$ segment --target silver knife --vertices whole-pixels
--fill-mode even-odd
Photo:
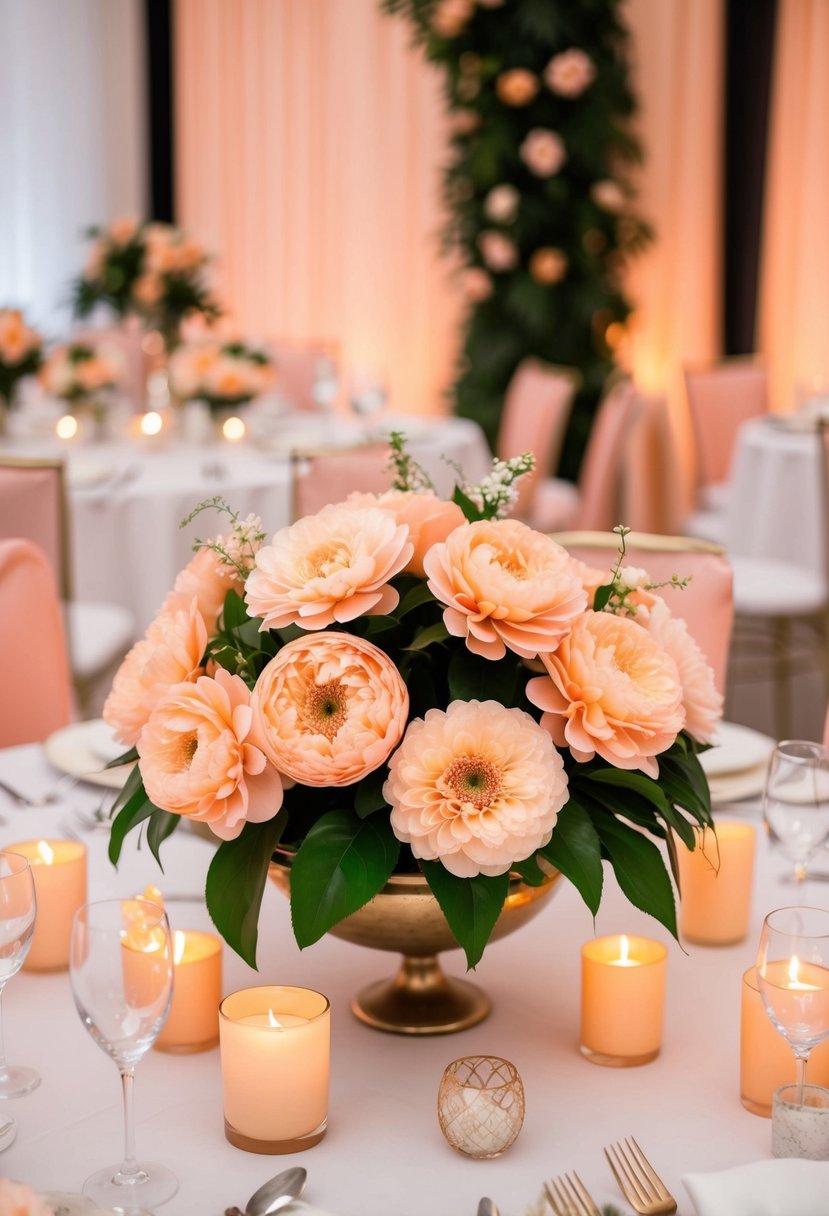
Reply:
[[[499,1216],[499,1212],[497,1206],[494,1201],[487,1197],[483,1197],[480,1201],[478,1207],[477,1216]]]

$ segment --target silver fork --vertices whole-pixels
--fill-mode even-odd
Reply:
[[[677,1204],[633,1137],[628,1137],[625,1141],[604,1149],[609,1164],[619,1186],[628,1202],[640,1216],[670,1216],[677,1211]]]
[[[544,1191],[554,1216],[601,1216],[599,1209],[576,1172],[569,1173],[544,1183]]]
[[[0,790],[20,806],[34,808],[47,806],[59,800],[67,790],[78,784],[75,779],[62,778],[56,786],[45,794],[37,796],[30,796],[10,785],[6,781],[0,780]]]

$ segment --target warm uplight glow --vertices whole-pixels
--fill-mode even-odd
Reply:
[[[38,860],[42,861],[46,865],[52,864],[54,856],[54,851],[45,840],[40,840],[37,845]]]
[[[789,989],[805,991],[819,991],[819,986],[812,984],[806,983],[800,980],[800,962],[796,955],[791,958],[788,968],[788,985]]]
[[[150,411],[142,416],[141,421],[141,430],[144,435],[152,436],[160,433],[163,425],[163,420],[160,414],[155,411]]]
[[[179,930],[175,930],[173,935],[174,939],[174,965],[180,964],[184,955],[186,943],[186,938],[184,933]]]
[[[74,438],[78,431],[78,420],[73,416],[68,414],[61,417],[56,424],[56,433],[59,438],[68,440]]]
[[[245,424],[240,418],[233,416],[228,418],[224,421],[222,429],[224,437],[228,442],[234,443],[243,439],[246,432]]]

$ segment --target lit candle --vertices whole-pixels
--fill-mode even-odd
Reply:
[[[162,416],[156,411],[150,411],[141,416],[140,427],[141,432],[144,436],[151,437],[159,435],[162,430],[163,424]]]
[[[72,414],[68,414],[62,416],[58,421],[55,428],[58,438],[65,440],[72,440],[77,436],[79,425],[77,420]]]
[[[275,1154],[296,1152],[318,1143],[325,1133],[327,1117],[330,1044],[329,1001],[321,994],[301,987],[265,986],[238,991],[225,998],[219,1008],[220,1041],[225,1129],[226,1138],[235,1146],[254,1152]]]
[[[222,430],[225,440],[231,443],[235,443],[240,441],[244,438],[246,431],[245,423],[238,417],[233,416],[226,419],[222,426]]]
[[[759,991],[756,969],[753,965],[744,972],[742,979],[740,1057],[740,1096],[743,1106],[751,1112],[764,1117],[771,1117],[773,1095],[780,1086],[794,1083],[796,1076],[796,1064],[791,1048],[769,1019]],[[809,1058],[808,1076],[810,1083],[829,1088],[829,1040],[825,1040],[814,1049]],[[767,964],[766,973],[776,966],[783,977],[787,978],[789,963]]]
[[[8,850],[21,854],[29,860],[33,875],[37,902],[37,909],[34,936],[23,968],[34,971],[55,971],[68,967],[71,924],[74,912],[86,902],[87,890],[87,851],[85,845],[77,841],[51,840],[31,840],[8,846]]]
[[[581,1052],[593,1062],[613,1066],[632,1066],[646,1063],[658,1056],[662,1036],[667,950],[661,943],[643,937],[623,935],[611,935],[586,942],[582,951]]]
[[[717,820],[716,832],[697,829],[697,847],[692,851],[680,846],[677,851],[681,892],[679,915],[680,932],[687,941],[698,944],[718,945],[733,944],[744,939],[748,930],[751,902],[756,835],[756,827],[746,822]]]
[[[207,932],[174,930],[174,983],[171,1009],[154,1046],[160,1050],[176,1053],[198,1052],[215,1046],[218,1041],[218,1010],[221,999],[222,969],[222,942],[216,935]]]

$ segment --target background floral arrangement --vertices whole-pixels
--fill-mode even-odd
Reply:
[[[274,381],[274,369],[270,356],[264,351],[239,341],[206,340],[179,347],[172,355],[169,362],[170,385],[174,395],[182,400],[203,399],[213,409],[244,404],[268,389]]]
[[[636,107],[628,81],[626,32],[620,18],[622,0],[594,0],[589,4],[552,0],[382,0],[387,11],[406,15],[428,59],[442,68],[451,129],[451,149],[443,180],[446,211],[445,244],[461,261],[468,308],[453,395],[454,410],[480,422],[493,447],[505,390],[520,361],[529,356],[579,369],[583,381],[562,456],[562,475],[574,478],[599,396],[610,371],[630,308],[621,285],[625,262],[648,240],[649,228],[634,212],[628,171],[641,152],[629,123]]]
[[[158,222],[143,223],[130,218],[121,218],[104,228],[94,227],[87,232],[93,243],[85,269],[73,286],[75,314],[84,318],[99,304],[106,304],[121,318],[131,315],[140,316],[149,327],[161,332],[169,350],[178,343],[180,322],[189,314],[201,314],[209,319],[219,315],[219,310],[206,285],[208,258],[203,247],[179,228]]]
[[[0,308],[0,404],[10,401],[15,386],[22,377],[36,373],[41,364],[42,354],[42,338],[39,333],[27,325],[20,310],[8,308]]]
[[[275,848],[294,852],[291,874],[292,923],[299,946],[307,946],[374,896],[395,870],[422,871],[471,967],[479,960],[506,895],[509,870],[538,885],[553,865],[573,882],[595,914],[602,894],[603,859],[609,859],[626,897],[676,932],[673,886],[657,841],[665,841],[671,868],[676,840],[693,849],[694,823],[711,824],[709,792],[696,752],[711,738],[723,707],[710,668],[686,629],[641,572],[618,563],[610,575],[585,567],[549,538],[504,515],[515,500],[515,478],[532,467],[532,457],[497,463],[480,487],[457,486],[450,503],[437,498],[397,437],[393,438],[394,487],[384,495],[355,494],[266,538],[257,519],[233,516],[230,533],[198,547],[146,635],[127,656],[115,680],[103,714],[138,763],[125,784],[111,831],[110,858],[117,863],[126,833],[142,824],[153,852],[185,817],[209,826],[220,842],[207,875],[206,901],[213,920],[229,944],[255,966],[258,908]]]
[[[123,378],[124,368],[118,352],[104,346],[85,343],[68,343],[57,348],[50,353],[40,370],[40,381],[47,394],[72,402],[89,400],[104,391],[117,387]]]

